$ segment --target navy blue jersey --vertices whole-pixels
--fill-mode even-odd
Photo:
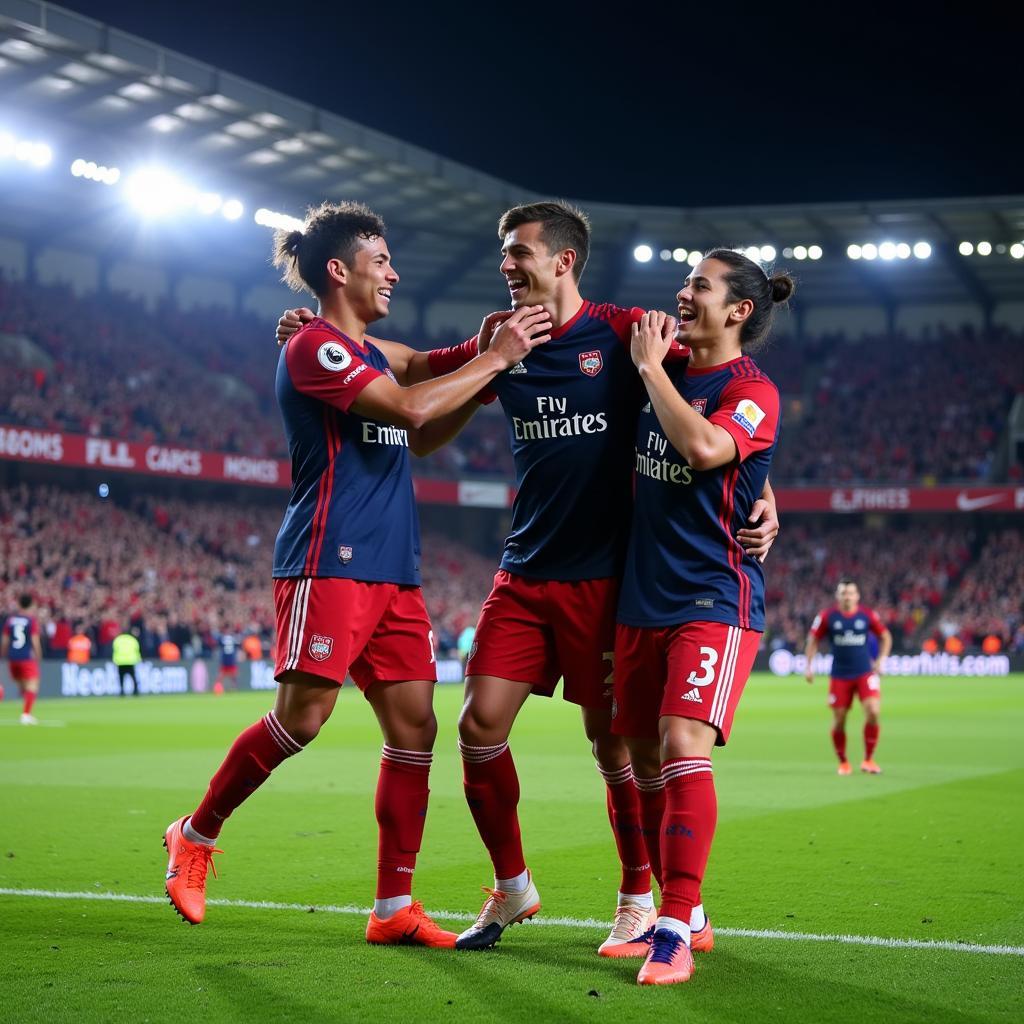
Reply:
[[[362,581],[420,585],[420,536],[408,455],[407,431],[359,415],[349,409],[364,387],[383,374],[393,376],[383,354],[371,343],[361,346],[319,317],[298,331],[281,351],[277,370],[276,391],[289,445],[292,467],[292,492],[275,545],[273,571],[274,578],[307,576],[348,578]]]
[[[501,567],[510,572],[534,578],[569,581],[615,576],[621,572],[628,536],[632,502],[631,459],[632,438],[643,391],[629,354],[630,327],[644,312],[584,301],[576,316],[552,332],[551,341],[533,350],[525,360],[496,377],[491,386],[501,401],[508,425],[516,475],[516,495],[513,502],[511,532],[506,540]]]
[[[877,643],[872,654],[872,635],[879,638],[887,629],[874,611],[866,606],[861,605],[847,616],[836,607],[828,608],[817,615],[812,623],[810,634],[819,640],[828,638],[833,658],[830,676],[839,679],[853,679],[869,674],[872,670],[871,661],[877,654]]]
[[[236,667],[238,663],[238,654],[239,642],[236,635],[228,633],[220,634],[218,640],[220,651],[220,660],[221,666],[227,668]]]
[[[736,444],[738,456],[729,464],[705,472],[691,468],[669,442],[649,402],[642,408],[635,437],[636,497],[633,524],[619,606],[619,622],[637,627],[661,627],[693,621],[717,622],[760,631],[764,629],[764,580],[761,562],[745,553],[736,536],[763,490],[778,437],[780,409],[777,388],[748,357],[742,357],[712,368],[666,367],[674,386],[694,409],[729,432]]]
[[[33,660],[35,656],[31,638],[40,634],[38,624],[34,617],[18,613],[8,616],[4,626],[4,633],[9,638],[8,657],[9,661],[24,661]]]

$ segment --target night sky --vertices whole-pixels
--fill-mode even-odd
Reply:
[[[179,0],[144,6],[136,0],[66,0],[64,6],[538,192],[583,200],[692,206],[1021,194],[1024,190],[1021,55],[1010,45],[1020,34],[994,4],[958,4],[954,14],[902,13],[898,4],[743,5],[705,2],[678,5],[680,13],[654,16],[634,1],[619,5],[631,18],[612,22],[597,17],[595,4],[445,4],[283,2],[273,7],[238,5],[238,14],[211,0]]]

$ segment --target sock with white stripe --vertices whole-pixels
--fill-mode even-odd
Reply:
[[[384,744],[375,799],[375,811],[379,829],[377,888],[376,897],[379,901],[411,896],[413,875],[424,829],[429,795],[428,781],[432,758],[432,752],[407,750]]]
[[[620,889],[622,893],[633,895],[649,894],[651,882],[651,864],[644,836],[641,817],[641,808],[633,778],[632,770],[629,764],[615,771],[607,771],[598,764],[597,768],[606,783],[608,817],[614,837],[622,871]]]
[[[463,762],[465,795],[479,833],[491,857],[495,877],[508,881],[524,875],[526,868],[517,809],[520,796],[520,786],[514,762],[507,741],[490,746],[471,746],[460,739],[459,747]]]
[[[287,733],[273,711],[240,734],[230,749],[224,761],[211,780],[207,793],[189,821],[189,827],[206,839],[216,839],[224,822],[233,811],[270,777],[271,772],[288,757],[301,751],[304,747]]]
[[[717,820],[717,803],[711,762],[708,757],[671,759],[663,764],[662,772],[665,783],[666,804],[661,833],[661,849],[664,878],[660,915],[683,922],[690,922],[691,912],[701,901],[700,892]]]
[[[641,812],[642,831],[651,865],[652,873],[659,886],[663,886],[663,876],[660,843],[661,828],[665,807],[664,779],[659,775],[652,778],[633,777]]]

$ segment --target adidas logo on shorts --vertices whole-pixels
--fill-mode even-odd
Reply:
[[[682,695],[682,699],[698,703],[702,703],[702,701],[698,687],[694,687]]]

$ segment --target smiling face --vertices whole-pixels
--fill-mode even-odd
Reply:
[[[506,234],[502,248],[503,259],[499,268],[508,284],[512,307],[549,304],[555,299],[561,277],[572,277],[566,272],[572,265],[572,260],[567,258],[568,250],[552,254],[542,236],[544,225],[540,222],[532,222],[517,226]]]
[[[692,347],[699,347],[701,342],[720,337],[728,328],[740,326],[752,307],[750,300],[730,301],[727,277],[730,268],[724,263],[715,259],[703,259],[692,271],[677,294],[678,316],[677,340]]]
[[[390,253],[383,237],[359,238],[353,256],[348,263],[336,258],[328,261],[328,270],[331,277],[344,285],[345,300],[359,318],[368,324],[388,315],[393,289],[399,280],[399,276],[392,266]]]

